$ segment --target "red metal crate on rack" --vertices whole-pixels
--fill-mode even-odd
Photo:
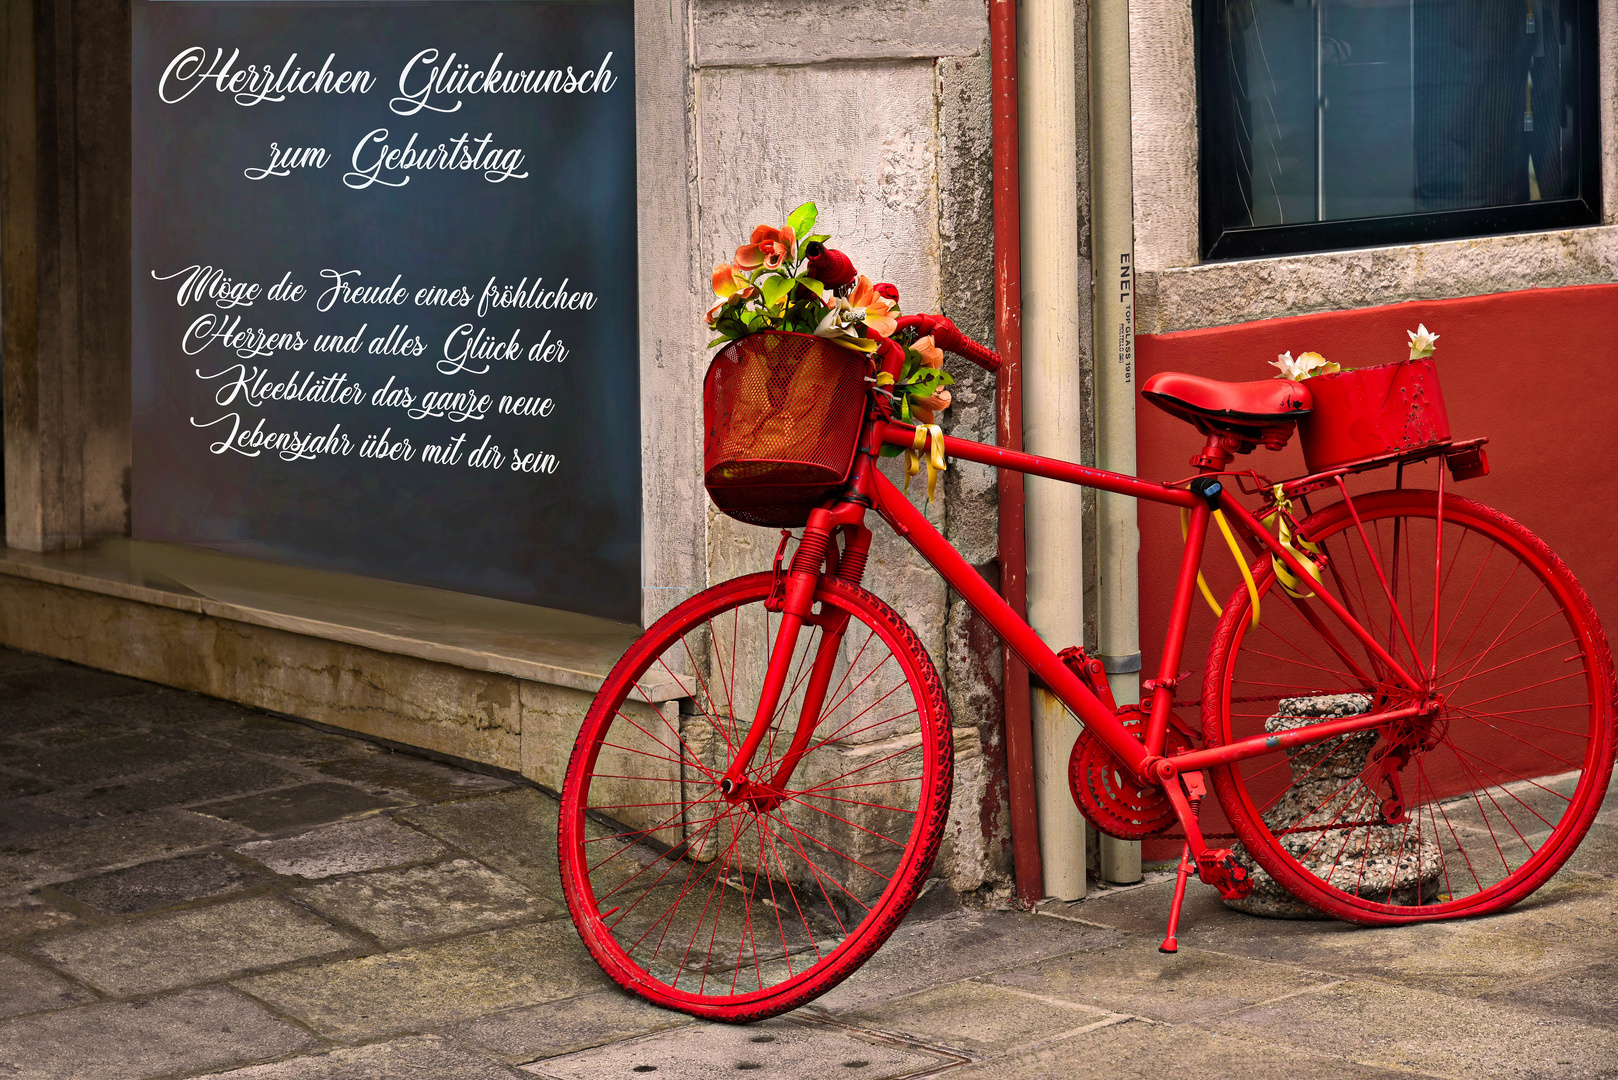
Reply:
[[[1308,472],[1319,473],[1361,461],[1400,456],[1423,447],[1450,442],[1451,431],[1434,362],[1426,358],[1317,376],[1306,382],[1314,401],[1312,411],[1299,419],[1299,432]]]

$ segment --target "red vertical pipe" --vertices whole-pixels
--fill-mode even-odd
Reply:
[[[999,447],[1022,450],[1019,138],[1017,67],[1016,0],[989,0],[992,94],[996,316],[996,345],[1003,359],[996,384],[996,436]],[[1009,648],[1003,648],[1004,664],[1003,704],[1015,879],[1017,897],[1025,907],[1037,903],[1044,895],[1035,800],[1029,676],[1026,669]],[[1019,618],[1026,618],[1025,508],[1023,478],[1019,473],[1001,469],[998,478],[998,552],[1002,596]]]

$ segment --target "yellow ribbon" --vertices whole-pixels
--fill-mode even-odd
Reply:
[[[1277,536],[1279,544],[1290,552],[1309,573],[1315,584],[1320,584],[1322,550],[1318,545],[1302,539],[1293,530],[1290,518],[1291,502],[1284,497],[1282,485],[1276,484],[1272,490],[1272,496],[1275,506]],[[1285,592],[1294,598],[1307,599],[1314,595],[1313,591],[1277,557],[1272,555],[1272,567],[1277,580]]]
[[[927,501],[931,502],[934,498],[937,474],[947,470],[943,447],[943,434],[940,425],[917,425],[912,447],[904,452],[906,476],[905,489],[907,493],[911,478],[919,473],[922,460],[926,462],[928,474]]]
[[[1222,512],[1216,509],[1211,514],[1221,532],[1245,583],[1252,602],[1251,627],[1256,629],[1260,621],[1260,600],[1257,588],[1248,566],[1242,557],[1236,540]],[[1222,617],[1223,609],[1216,601],[1200,569],[1197,575],[1198,588],[1216,617]],[[1181,518],[1182,540],[1186,539],[1188,534],[1187,524],[1190,512],[1182,507]]]

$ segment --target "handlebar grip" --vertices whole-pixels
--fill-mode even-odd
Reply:
[[[916,315],[900,317],[899,327],[913,327],[933,337],[935,343],[941,348],[971,361],[990,372],[995,372],[1002,366],[1003,360],[997,353],[965,336],[945,315]]]
[[[949,320],[941,320],[941,325],[934,331],[934,338],[941,348],[956,354],[977,364],[991,373],[998,371],[1003,362],[999,354],[965,336]]]

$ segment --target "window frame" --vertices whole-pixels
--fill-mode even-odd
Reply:
[[[1199,143],[1199,254],[1205,263],[1552,230],[1602,223],[1599,41],[1599,17],[1597,0],[1581,0],[1581,16],[1589,21],[1579,43],[1578,136],[1580,142],[1579,197],[1514,205],[1286,225],[1226,228],[1222,219],[1223,183],[1236,174],[1229,166],[1235,148],[1209,136],[1222,128],[1221,118],[1213,116],[1213,102],[1229,91],[1227,83],[1207,73],[1226,70],[1222,55],[1210,55],[1216,37],[1206,31],[1216,17],[1218,0],[1194,0],[1193,21]]]

